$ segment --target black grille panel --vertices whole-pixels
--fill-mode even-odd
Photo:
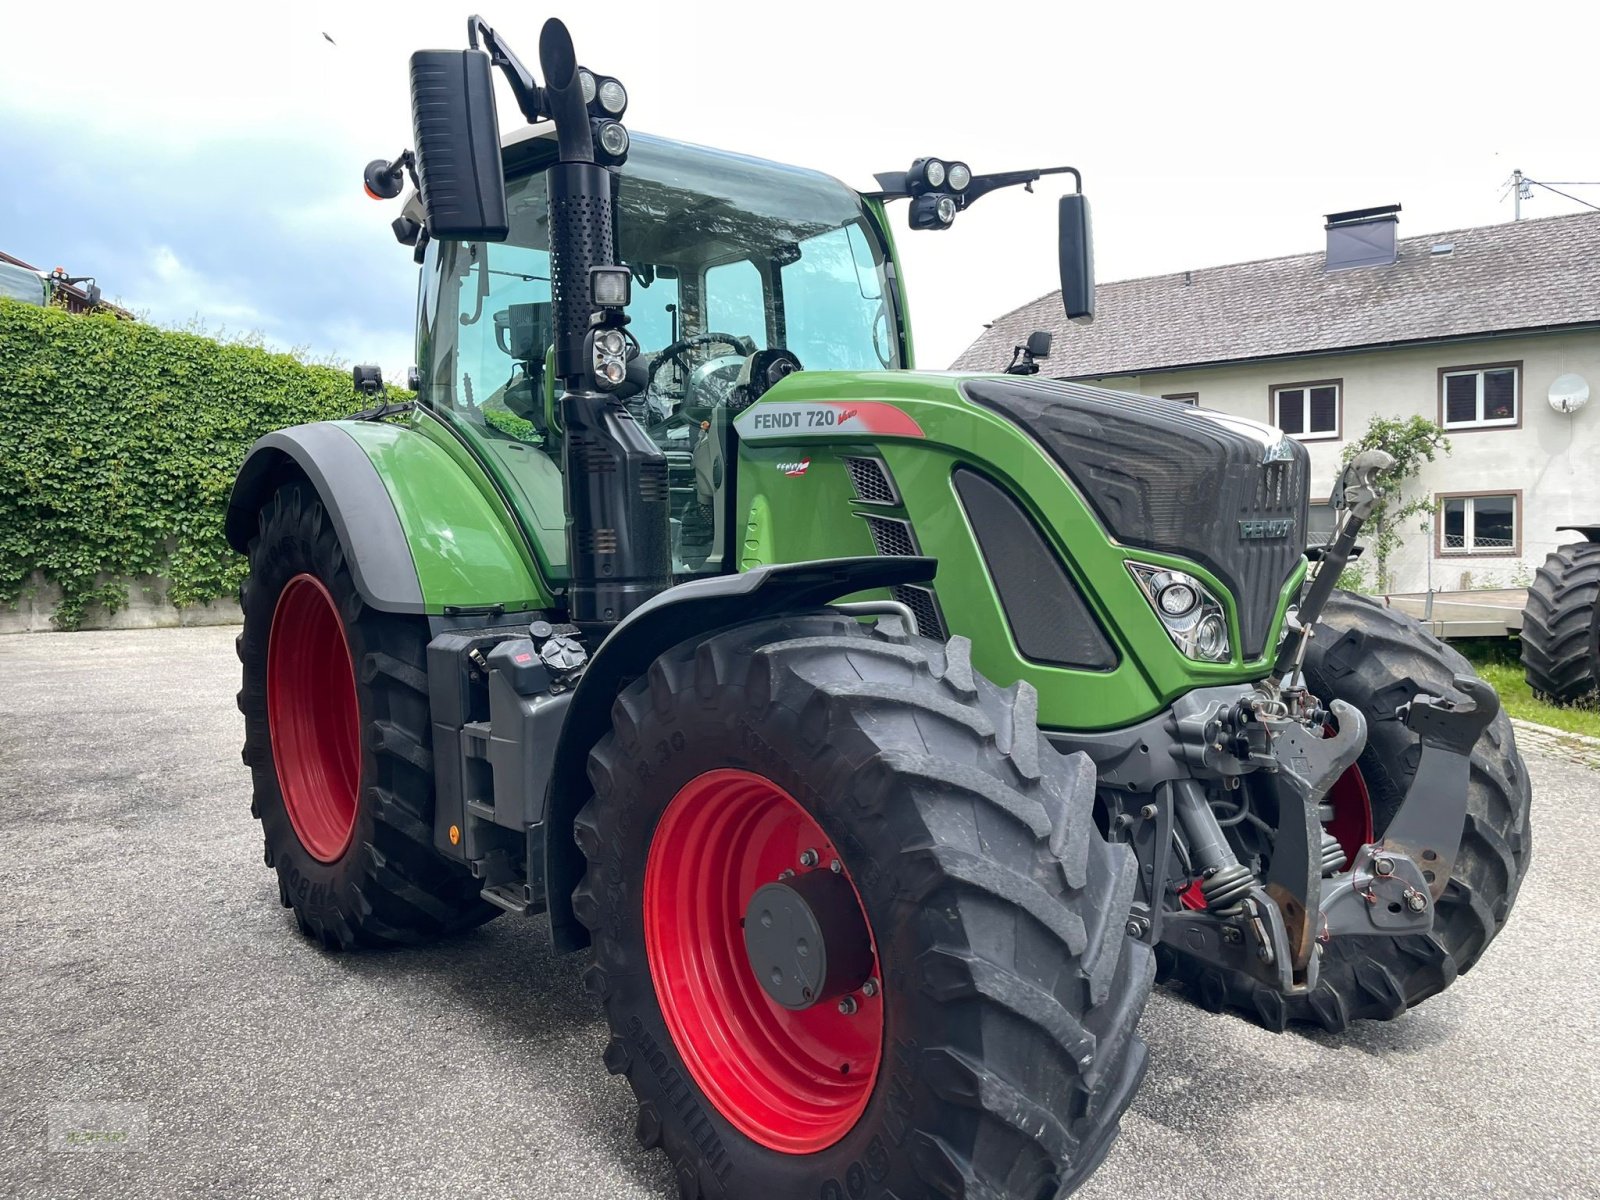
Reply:
[[[917,632],[922,636],[942,642],[948,639],[946,630],[936,596],[932,589],[915,585],[901,585],[891,588],[891,594],[895,600],[908,606],[913,612],[917,626]]]
[[[1097,670],[1110,670],[1117,665],[1117,654],[1074,581],[1029,514],[1004,489],[974,471],[963,468],[954,472],[955,487],[972,525],[984,563],[994,583],[1009,626],[1022,654],[1035,662]]]
[[[1308,506],[1308,456],[1303,446],[1290,441],[1290,460],[1263,464],[1263,443],[1243,430],[1180,403],[1057,381],[973,379],[961,385],[971,399],[1008,417],[1038,442],[1067,473],[1108,531],[1123,544],[1188,557],[1213,572],[1237,599],[1245,658],[1262,654],[1281,588],[1302,558]]]
[[[919,553],[914,535],[908,522],[899,519],[865,516],[878,555],[886,556],[913,556]]]
[[[941,641],[947,640],[946,627],[933,588],[916,585],[898,585],[891,589],[891,597],[910,608],[914,614],[919,635]],[[877,553],[881,556],[915,556],[920,553],[913,530],[906,520],[866,515],[862,518],[867,522]]]
[[[879,460],[872,458],[846,457],[844,461],[849,472],[857,501],[870,504],[895,505],[899,503],[899,497],[885,465]]]

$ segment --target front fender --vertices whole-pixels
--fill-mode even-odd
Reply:
[[[509,524],[510,518],[479,483],[435,441],[404,425],[370,422],[321,422],[285,428],[262,437],[252,448],[238,474],[226,514],[225,533],[232,548],[244,554],[256,531],[259,511],[286,476],[303,475],[316,490],[329,514],[362,599],[381,612],[442,614],[457,609],[477,611],[499,606],[511,612],[548,607],[550,598],[534,573],[530,556]]]
[[[580,679],[563,725],[548,787],[545,834],[545,878],[552,942],[559,951],[576,951],[588,944],[588,934],[572,913],[572,894],[581,881],[585,863],[573,837],[574,820],[590,793],[586,767],[590,751],[610,727],[611,708],[623,686],[646,671],[653,660],[670,647],[734,625],[815,609],[849,594],[932,580],[937,564],[930,558],[905,556],[832,559],[757,567],[744,573],[690,581],[662,592],[631,613],[600,645]]]

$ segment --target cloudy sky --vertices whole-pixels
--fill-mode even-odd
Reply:
[[[484,16],[533,62],[542,18],[559,14],[571,25],[581,61],[622,78],[631,92],[630,127],[823,169],[858,187],[922,154],[966,158],[978,172],[1067,163],[1081,167],[1094,207],[1099,277],[1114,280],[1318,249],[1323,212],[1400,201],[1402,234],[1419,234],[1511,219],[1502,184],[1515,166],[1546,181],[1600,180],[1593,59],[1600,37],[1600,5],[1585,3],[1323,5],[950,3],[636,3],[536,6],[482,0]],[[467,7],[435,3],[0,6],[0,248],[40,265],[96,275],[106,294],[160,322],[259,332],[273,345],[402,371],[409,364],[415,267],[387,230],[398,208],[364,198],[361,166],[409,144],[405,58],[418,46],[463,46]],[[943,367],[995,317],[1054,286],[1054,190],[989,196],[946,233],[902,236],[921,365]],[[1536,188],[1524,216],[1552,216],[1581,207]],[[1600,205],[1600,187],[1567,189]],[[502,93],[501,121],[520,120]]]

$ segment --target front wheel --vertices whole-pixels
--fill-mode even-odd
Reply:
[[[1028,685],[1002,692],[973,673],[963,638],[944,646],[825,614],[754,623],[667,651],[622,695],[589,767],[596,794],[578,818],[577,837],[589,864],[574,907],[594,937],[588,985],[603,1000],[612,1033],[605,1064],[628,1079],[639,1101],[638,1137],[669,1154],[684,1196],[836,1199],[936,1195],[1051,1200],[1087,1177],[1106,1151],[1146,1067],[1146,1051],[1135,1030],[1154,972],[1148,949],[1125,935],[1136,871],[1127,849],[1106,843],[1092,820],[1094,769],[1084,756],[1063,757],[1038,735]]]

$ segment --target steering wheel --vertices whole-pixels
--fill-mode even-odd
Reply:
[[[665,364],[683,357],[686,351],[698,345],[722,344],[734,347],[746,356],[756,353],[757,347],[752,338],[723,332],[709,331],[703,333],[681,338],[665,347],[656,354],[650,366],[646,381],[645,394],[649,393],[654,386],[656,375]]]

